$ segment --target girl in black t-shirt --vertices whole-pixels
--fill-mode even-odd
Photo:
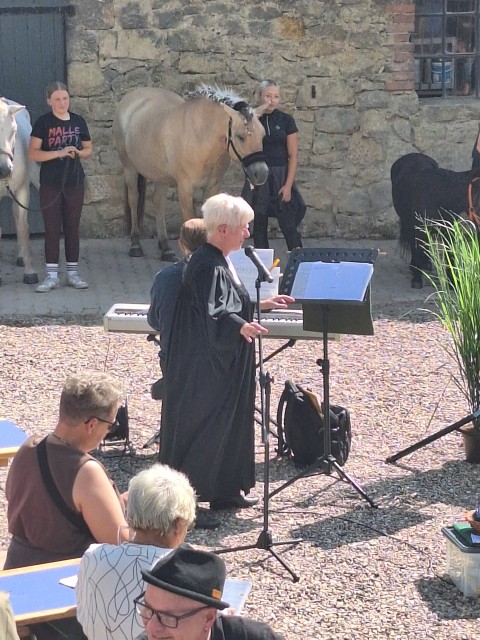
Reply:
[[[30,142],[28,155],[30,160],[41,163],[40,176],[40,201],[45,227],[45,255],[47,275],[45,279],[37,288],[36,292],[47,292],[57,288],[59,284],[58,274],[60,247],[60,234],[63,227],[67,273],[67,284],[77,289],[84,289],[89,286],[77,273],[79,254],[79,227],[84,198],[84,181],[85,175],[80,160],[89,158],[92,154],[92,143],[86,122],[81,116],[69,111],[69,93],[64,83],[56,82],[47,87],[47,102],[52,109],[38,118],[33,127]]]
[[[298,226],[305,216],[306,205],[294,181],[298,163],[298,129],[292,116],[277,109],[280,98],[280,91],[277,83],[271,80],[264,80],[259,84],[255,93],[258,103],[267,105],[260,120],[266,131],[263,146],[269,171],[267,183],[252,190],[248,181],[245,181],[242,196],[255,210],[253,238],[255,247],[268,249],[268,217],[276,217],[287,244],[288,250],[303,246]]]

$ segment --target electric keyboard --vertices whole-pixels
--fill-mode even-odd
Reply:
[[[268,329],[269,333],[261,336],[266,339],[286,339],[319,340],[324,336],[321,332],[307,331],[303,329],[303,310],[277,310],[262,314],[262,325]],[[117,303],[111,307],[104,317],[104,329],[108,332],[114,332],[150,334],[158,333],[147,323],[148,304],[131,304]],[[329,334],[328,339],[337,341],[340,337],[336,334]]]
[[[108,332],[114,332],[150,334],[154,334],[158,333],[148,324],[147,315],[150,304],[129,304],[117,303],[111,307],[104,317],[104,329]]]

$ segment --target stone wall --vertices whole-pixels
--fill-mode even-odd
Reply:
[[[112,141],[111,126],[116,104],[124,94],[136,86],[163,86],[182,94],[203,82],[230,86],[249,99],[257,80],[274,77],[281,85],[283,108],[294,115],[300,131],[300,164],[297,181],[309,207],[302,229],[307,236],[368,237],[397,237],[397,220],[392,207],[389,174],[391,163],[406,152],[419,151],[432,155],[445,168],[464,169],[470,167],[470,154],[478,126],[480,106],[473,98],[419,100],[413,89],[413,53],[409,38],[414,28],[414,5],[408,1],[368,0],[274,0],[235,2],[228,0],[80,0],[74,3],[75,15],[67,18],[68,79],[72,97],[72,107],[88,119],[94,144],[94,157],[85,166],[88,176],[88,195],[83,217],[83,235],[104,236],[123,234],[123,183],[120,164]],[[224,182],[224,189],[238,194],[243,183],[242,172],[232,165]],[[169,205],[169,227],[173,234],[179,227],[179,208],[172,189]],[[147,209],[145,234],[151,234],[154,228],[151,205]]]

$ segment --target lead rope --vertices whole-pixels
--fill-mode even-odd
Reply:
[[[73,158],[66,158],[61,184],[61,188],[59,192],[52,201],[47,204],[44,208],[48,208],[54,204],[62,194],[66,183],[68,164]],[[25,210],[33,212],[41,212],[42,210],[40,207],[34,208],[27,207],[20,202],[15,195],[7,183],[6,189],[10,196],[16,204]],[[76,187],[79,183],[79,159],[76,157],[72,160],[78,164],[76,164],[77,182]]]

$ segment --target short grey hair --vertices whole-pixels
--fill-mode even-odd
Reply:
[[[254,91],[254,97],[257,104],[261,103],[262,92],[269,87],[273,86],[274,87],[279,87],[279,85],[276,81],[269,79],[265,79],[258,83],[258,84]]]
[[[132,478],[129,483],[126,520],[132,529],[144,531],[154,531],[161,535],[167,535],[172,532],[179,518],[186,522],[188,529],[195,521],[196,501],[195,492],[186,475],[165,465],[157,463],[151,467],[142,471]]]
[[[220,225],[225,224],[232,227],[245,225],[254,218],[254,214],[253,210],[250,206],[243,198],[230,195],[226,193],[221,193],[207,199],[201,208],[205,224],[208,235],[214,232]]]
[[[91,417],[107,418],[112,412],[114,408],[121,404],[124,397],[124,392],[122,383],[109,373],[101,371],[83,371],[69,376],[62,389],[60,401],[60,418],[70,423],[76,423],[87,420]]]

